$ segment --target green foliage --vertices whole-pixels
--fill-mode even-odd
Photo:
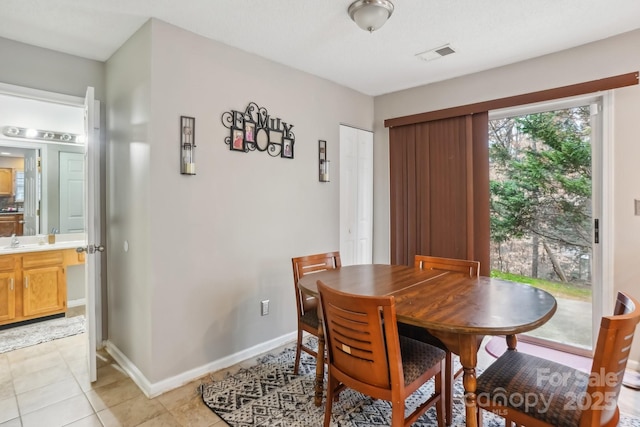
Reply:
[[[528,284],[532,286],[546,291],[557,297],[574,299],[584,301],[590,301],[592,296],[592,289],[588,286],[579,286],[575,284],[570,284],[539,279],[529,277],[495,270],[491,270],[491,277],[494,277],[514,282]]]
[[[498,242],[533,234],[564,245],[585,248],[590,247],[591,189],[591,157],[589,117],[589,108],[587,106],[558,111],[541,113],[514,118],[499,120],[491,123],[490,142],[490,160],[494,171],[490,185],[491,226],[492,240]]]

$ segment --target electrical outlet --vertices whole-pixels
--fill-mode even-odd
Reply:
[[[261,315],[264,316],[268,315],[269,313],[269,300],[264,300],[262,301],[261,302]]]

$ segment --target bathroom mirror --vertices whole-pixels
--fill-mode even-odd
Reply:
[[[53,230],[57,233],[83,233],[85,224],[84,211],[84,147],[76,144],[63,144],[8,141],[0,138],[0,169],[11,169],[13,173],[13,194],[0,194],[0,221],[4,218],[9,219],[12,214],[23,214],[21,227],[23,235],[48,234]],[[35,164],[31,171],[28,164]],[[22,196],[19,192],[21,186],[23,190]],[[25,169],[25,158],[27,164]]]

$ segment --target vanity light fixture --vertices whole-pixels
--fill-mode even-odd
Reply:
[[[12,126],[5,126],[2,130],[3,135],[14,138],[20,138],[53,142],[76,143],[84,143],[84,137],[83,135],[64,132],[41,130]]]
[[[188,175],[195,175],[195,146],[196,148],[195,139],[195,117],[180,116],[180,143],[181,165],[181,174]]]
[[[394,10],[394,6],[392,2],[388,0],[356,0],[348,7],[348,13],[352,20],[361,28],[367,31],[372,32],[383,26],[390,17]]]
[[[319,182],[330,182],[330,162],[327,158],[326,145],[326,141],[322,140],[319,140]]]

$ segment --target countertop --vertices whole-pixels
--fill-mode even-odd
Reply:
[[[69,249],[86,246],[86,244],[84,240],[72,240],[67,237],[58,238],[58,236],[66,236],[64,235],[56,235],[56,243],[52,244],[45,243],[43,244],[39,244],[36,236],[18,236],[18,240],[20,241],[20,245],[14,248],[10,247],[11,238],[9,237],[0,238],[0,255],[19,253],[38,252],[45,251]],[[75,237],[77,239],[77,234]]]

